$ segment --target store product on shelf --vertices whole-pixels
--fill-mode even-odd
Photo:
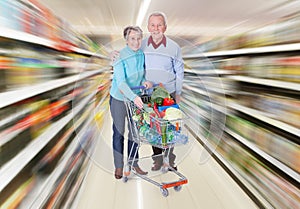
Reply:
[[[297,160],[300,154],[300,146],[290,141],[279,135],[260,127],[249,121],[235,116],[228,116],[226,122],[227,127],[239,134],[241,136],[253,143],[253,145],[258,146],[262,150],[290,167],[296,171],[300,173],[300,168],[298,160]]]
[[[257,109],[264,112],[268,113],[269,117],[276,119],[296,127],[300,129],[300,101],[294,98],[289,97],[285,96],[281,96],[272,94],[267,94],[265,95],[259,95],[259,97],[254,101],[253,102],[253,108]]]
[[[23,200],[24,200],[27,194],[31,192],[36,183],[36,178],[37,177],[33,176],[30,178],[21,185],[11,196],[7,198],[5,202],[3,203],[1,207],[6,208],[18,208]]]
[[[239,171],[239,172],[243,177],[248,182],[259,192],[261,196],[267,200],[273,207],[286,208],[296,208],[299,203],[299,189],[295,186],[283,178],[254,156],[245,150],[234,141],[230,136],[226,134],[218,147],[218,151],[221,153],[224,158],[231,162],[235,170]]]
[[[278,20],[275,20],[269,24],[262,26],[250,31],[225,37],[221,36],[216,37],[213,39],[201,44],[197,46],[197,50],[188,53],[193,53],[198,54],[202,52],[223,51],[249,48],[269,46],[275,45],[286,44],[291,44],[300,42],[299,33],[300,20],[300,16],[299,12],[288,16],[284,17]]]
[[[69,166],[74,176],[66,175],[66,179],[61,179],[62,184],[73,182],[82,181],[82,178],[76,179],[77,174],[83,165],[82,163],[90,149],[92,149],[94,135],[97,131],[95,121],[90,113],[102,106],[102,102],[105,102],[108,94],[102,94],[103,98],[94,106],[95,99],[93,95],[92,89],[97,90],[95,82],[89,83],[84,80],[74,85],[74,83],[45,93],[40,95],[0,109],[1,120],[0,121],[0,136],[0,160],[1,158],[0,172],[5,172],[2,168],[19,156],[17,155],[30,147],[32,148],[32,143],[37,140],[41,142],[45,140],[49,141],[30,161],[21,171],[24,175],[23,181],[17,177],[12,179],[9,185],[0,191],[3,198],[3,202],[12,201],[7,199],[13,192],[18,193],[22,186],[27,180],[26,175],[39,177],[35,182],[39,185],[43,185],[44,178],[51,178],[53,172],[57,172],[57,169],[71,143],[76,144],[76,160]],[[60,128],[50,140],[40,135],[46,132],[53,133],[52,126],[57,122],[65,121],[68,117],[70,121]],[[65,196],[71,196],[68,191],[52,190],[55,194],[51,200],[56,201]],[[26,192],[21,198],[14,195],[18,199],[18,204],[22,204],[24,199],[30,202],[34,201],[34,197],[28,196]],[[69,111],[74,110],[88,97],[90,98],[86,105],[81,105],[81,110],[77,113]],[[96,78],[91,78],[91,82],[97,80]],[[12,202],[17,201],[14,197]],[[108,89],[103,89],[103,91],[108,91]],[[80,135],[81,139],[77,138]]]

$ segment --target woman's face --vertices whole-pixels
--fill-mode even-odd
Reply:
[[[151,16],[149,19],[148,26],[148,30],[151,34],[152,38],[155,40],[161,40],[165,31],[166,31],[166,25],[165,25],[163,17],[159,16]]]
[[[132,30],[131,30],[127,38],[126,42],[129,48],[133,50],[133,51],[137,51],[141,47],[142,37],[140,33],[136,31]]]

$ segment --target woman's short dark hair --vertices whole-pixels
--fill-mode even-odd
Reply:
[[[128,37],[128,35],[129,35],[131,31],[135,31],[139,33],[141,36],[141,37],[143,36],[143,32],[141,28],[138,26],[128,26],[124,29],[123,34],[123,36],[126,41]]]

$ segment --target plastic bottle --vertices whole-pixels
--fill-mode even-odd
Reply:
[[[162,126],[161,124],[161,129],[162,135],[161,133],[162,139],[162,145],[165,146],[167,145],[167,132],[166,134],[167,130],[167,127],[164,123]]]
[[[162,138],[162,136],[156,133],[152,138],[151,144],[157,145],[155,144],[161,144]]]
[[[188,139],[187,135],[182,134],[178,132],[175,132],[174,137],[174,139],[175,143],[182,144],[186,144],[188,141]]]
[[[174,142],[174,134],[175,132],[171,130],[168,130],[167,133],[167,142],[170,143]]]

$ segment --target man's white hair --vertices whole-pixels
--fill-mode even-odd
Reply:
[[[166,25],[167,27],[167,19],[166,15],[162,12],[158,11],[151,13],[148,18],[148,22],[149,24],[150,17],[155,16],[159,16],[163,17],[165,27]]]

